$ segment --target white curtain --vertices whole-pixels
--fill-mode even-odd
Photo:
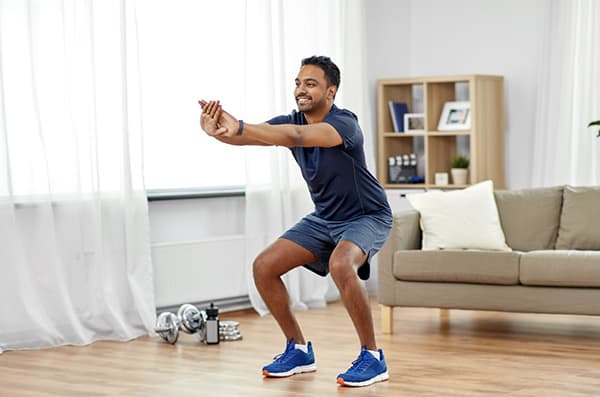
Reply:
[[[153,332],[155,314],[147,206],[142,177],[142,142],[134,2],[122,0],[56,0],[32,1],[1,0],[0,5],[0,302],[0,350],[47,347],[68,344],[87,344],[100,339],[125,340]]]
[[[293,95],[294,80],[299,70],[301,59],[314,55],[327,55],[341,68],[341,88],[336,98],[336,104],[357,113],[362,126],[370,125],[370,113],[361,118],[368,105],[364,102],[367,97],[363,66],[365,62],[362,47],[362,10],[363,4],[362,0],[342,1],[322,1],[316,0],[297,2],[278,0],[252,0],[246,2],[246,53],[244,58],[247,72],[245,89],[246,107],[244,118],[249,122],[261,122],[277,115],[290,113],[296,107]],[[249,297],[258,314],[264,315],[269,312],[255,287],[252,275],[252,262],[259,252],[276,239],[303,216],[313,211],[314,207],[297,165],[287,148],[248,147],[246,154],[246,254]],[[290,304],[293,309],[302,309],[325,306],[327,300],[337,296],[337,291],[331,279],[318,276],[300,267],[282,277],[290,295]]]
[[[600,89],[600,2],[593,0],[552,0],[547,21],[547,32],[540,64],[540,75],[533,152],[532,183],[538,186],[546,186],[563,184],[580,185],[600,185],[600,138],[596,138],[596,129],[586,128],[590,121],[600,119]]]

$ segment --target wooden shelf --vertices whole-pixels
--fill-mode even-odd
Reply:
[[[480,75],[468,75],[418,77],[410,78],[386,79],[378,80],[377,139],[377,177],[386,189],[451,189],[462,188],[468,185],[435,185],[435,173],[447,172],[451,183],[450,171],[452,158],[458,155],[464,155],[470,159],[469,174],[469,184],[477,183],[489,179],[493,180],[495,189],[505,188],[504,134],[504,97],[502,76]],[[419,174],[425,177],[425,183],[389,183],[388,172],[388,158],[410,153],[417,153]],[[436,131],[441,114],[445,103],[451,101],[470,101],[471,129],[466,131]],[[425,130],[421,132],[393,132],[393,126],[388,103],[392,101],[407,103],[409,113],[423,113]]]
[[[395,138],[403,138],[419,136],[424,136],[427,134],[424,132],[384,132],[383,135],[384,137]]]

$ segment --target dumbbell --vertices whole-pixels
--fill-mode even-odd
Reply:
[[[175,344],[178,338],[179,334],[179,321],[176,315],[170,312],[163,312],[158,316],[155,328],[155,330],[162,339],[171,344]]]
[[[206,331],[206,312],[199,310],[196,306],[189,304],[183,304],[179,309],[177,313],[177,317],[179,321],[180,327],[185,333],[191,334],[198,333],[201,341],[204,340],[205,335]]]
[[[170,312],[163,312],[158,316],[155,330],[161,338],[171,344],[175,344],[179,336],[180,329],[189,334],[199,333],[200,340],[203,340],[205,332],[206,314],[193,305],[189,304],[183,304],[179,309],[176,315]]]

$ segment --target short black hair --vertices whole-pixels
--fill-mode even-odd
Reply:
[[[329,57],[323,56],[313,56],[306,58],[301,61],[301,66],[310,65],[315,65],[321,68],[324,72],[326,78],[329,84],[336,86],[337,89],[339,89],[340,81],[340,70],[333,62]]]

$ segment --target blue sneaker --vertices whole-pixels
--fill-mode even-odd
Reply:
[[[361,386],[366,386],[376,382],[385,381],[389,379],[387,368],[382,350],[378,350],[380,354],[380,360],[378,360],[363,346],[358,357],[353,363],[352,367],[348,369],[345,373],[339,374],[337,378],[337,383],[341,385],[358,387]]]
[[[306,353],[299,349],[296,349],[294,339],[287,342],[285,351],[281,354],[275,357],[273,362],[262,369],[263,375],[267,377],[285,377],[300,373],[316,371],[317,367],[316,366],[311,342],[307,343],[308,352]]]

